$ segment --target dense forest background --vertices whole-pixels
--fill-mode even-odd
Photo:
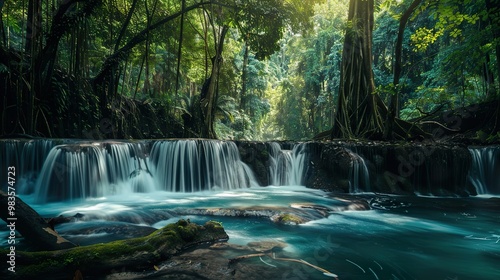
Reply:
[[[327,0],[40,0],[0,1],[0,84],[2,111],[1,134],[26,134],[45,137],[120,138],[198,137],[228,139],[310,139],[332,129],[340,109],[339,92],[346,80],[344,64],[346,48],[355,45],[349,38],[357,34],[369,41],[373,83],[372,95],[389,108],[382,120],[389,122],[396,117],[406,124],[440,119],[431,117],[479,103],[490,108],[492,121],[469,136],[490,140],[500,139],[498,119],[498,104],[500,75],[500,13],[498,0],[461,1],[451,0],[428,1],[408,0],[349,1]],[[368,3],[366,16],[350,14],[358,4]],[[366,20],[370,25],[370,38],[361,33],[358,23]]]

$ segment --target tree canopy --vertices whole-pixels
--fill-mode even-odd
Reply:
[[[0,1],[0,86],[2,94],[2,134],[22,133],[47,137],[114,138],[200,137],[230,139],[310,139],[317,135],[331,135],[344,138],[388,138],[408,132],[407,128],[438,119],[431,116],[449,110],[456,110],[472,104],[498,100],[500,76],[500,14],[498,0],[463,1],[453,0],[420,1],[416,0],[351,1],[329,0],[267,0],[261,1],[213,0],[90,0],[44,1]],[[497,116],[493,126],[480,133],[495,138],[500,122]]]

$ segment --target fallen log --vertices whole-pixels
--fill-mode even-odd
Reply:
[[[0,190],[0,218],[6,222],[10,230],[19,232],[25,239],[29,243],[36,249],[41,250],[58,250],[76,247],[76,245],[59,235],[53,228],[53,227],[32,208],[21,200],[20,198],[13,195],[9,195],[3,191]],[[13,210],[6,211],[11,208]]]
[[[15,273],[2,271],[2,273],[9,273],[9,279],[70,279],[81,274],[84,278],[102,276],[118,271],[133,271],[154,270],[156,265],[174,255],[189,247],[203,243],[211,243],[228,240],[228,236],[219,222],[209,221],[203,226],[181,220],[176,223],[168,225],[144,237],[116,241],[103,244],[98,244],[54,251],[30,252],[16,252],[16,262]],[[7,250],[1,249],[0,254],[7,254]]]

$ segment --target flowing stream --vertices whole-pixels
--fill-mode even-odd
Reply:
[[[256,184],[252,172],[240,159],[235,146],[231,142],[209,141],[197,146],[195,140],[135,144],[125,143],[89,143],[76,147],[66,143],[56,143],[49,149],[46,142],[39,151],[40,156],[28,155],[33,159],[32,164],[25,163],[26,173],[39,172],[34,180],[32,174],[19,181],[17,187],[25,192],[20,197],[44,217],[77,217],[76,221],[59,225],[55,228],[63,236],[82,245],[102,242],[129,237],[158,228],[182,218],[199,223],[214,220],[221,221],[230,238],[228,242],[235,245],[245,245],[251,242],[273,241],[284,245],[281,257],[301,259],[334,273],[341,279],[500,279],[500,198],[490,195],[465,198],[410,197],[358,193],[358,186],[352,185],[353,193],[339,196],[301,186],[302,179],[295,174],[304,174],[304,152],[299,144],[289,151],[281,151],[279,145],[271,146],[274,163],[270,168],[272,186],[263,187]],[[280,268],[281,279],[329,279],[324,274],[307,266],[294,263],[283,263],[268,257],[254,262],[266,271]],[[352,171],[352,184],[369,184],[363,159],[358,157]],[[301,225],[278,223],[272,218],[280,213],[293,213],[305,219]],[[471,174],[485,191],[498,186],[488,186],[498,182],[485,175],[473,176],[487,167],[476,167]],[[10,146],[2,151],[9,157],[30,153]],[[1,246],[6,247],[8,234],[4,221],[0,233]],[[57,166],[64,166],[63,171],[54,171]]]

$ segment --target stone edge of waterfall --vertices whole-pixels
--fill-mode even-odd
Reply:
[[[59,145],[77,145],[81,143],[110,144],[144,144],[150,153],[155,143],[160,142],[193,141],[200,143],[215,141],[219,143],[233,142],[238,151],[239,159],[255,176],[255,185],[266,186],[272,183],[270,164],[270,147],[276,143],[283,150],[289,150],[301,145],[307,155],[302,159],[303,175],[299,184],[312,188],[344,193],[366,191],[397,194],[447,196],[465,196],[481,194],[500,194],[500,186],[492,186],[481,189],[473,178],[475,174],[471,171],[477,164],[472,156],[471,149],[490,149],[499,150],[500,146],[471,146],[434,143],[400,143],[340,141],[323,142],[313,141],[277,141],[273,142],[251,141],[232,141],[201,139],[171,139],[119,140],[53,139],[0,139],[1,150],[6,159],[1,163],[3,168],[10,164],[19,165],[20,172],[35,173],[41,171],[40,160],[48,155],[47,148]],[[352,152],[362,158],[365,166],[356,170],[368,170],[369,185],[357,175],[358,185],[353,185],[356,178],[353,174],[354,158]],[[499,167],[497,155],[489,165],[494,166],[493,173]],[[46,147],[39,151],[34,151],[33,144]],[[31,152],[19,146],[30,146]],[[482,165],[488,166],[487,162]]]

